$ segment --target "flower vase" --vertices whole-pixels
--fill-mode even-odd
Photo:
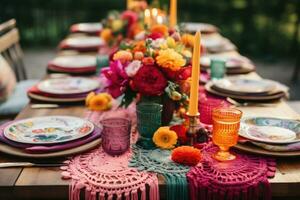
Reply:
[[[174,112],[176,108],[176,103],[168,97],[164,96],[163,98],[162,96],[162,103],[163,107],[162,112],[162,125],[164,126],[168,126],[172,120]]]
[[[141,102],[136,106],[137,122],[137,129],[139,134],[139,138],[137,142],[137,145],[145,149],[151,149],[155,147],[154,142],[153,144],[152,138],[156,130],[161,127],[161,121],[162,105],[157,103],[151,103],[149,102],[145,103]]]

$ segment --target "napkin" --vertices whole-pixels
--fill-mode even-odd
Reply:
[[[93,141],[94,140],[100,138],[102,130],[102,129],[95,125],[95,128],[93,132],[87,136],[79,139],[68,142],[56,144],[38,145],[28,144],[11,141],[4,136],[4,131],[5,127],[12,123],[13,121],[4,124],[0,126],[0,142],[2,142],[11,146],[22,149],[26,152],[31,153],[46,153],[51,152],[60,151],[77,147]]]

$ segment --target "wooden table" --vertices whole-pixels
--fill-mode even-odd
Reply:
[[[61,179],[60,170],[56,167],[51,167],[47,168],[18,168],[0,169],[0,199],[56,199],[68,199],[68,186],[69,182]],[[300,197],[300,158],[291,158],[289,159],[284,159],[276,161],[278,164],[275,178],[270,179],[273,197]],[[85,108],[82,106],[76,106],[64,107],[56,109],[31,109],[29,105],[18,115],[17,119],[40,116],[58,115],[62,114],[82,117],[85,112]],[[299,118],[298,114],[291,110],[285,102],[281,102],[275,108],[271,107],[245,107],[241,108],[246,116],[254,115],[261,116],[268,116],[290,118]],[[9,161],[18,161],[20,160],[0,153],[0,162]],[[160,179],[160,188],[164,190],[162,177]]]
[[[20,199],[24,200],[28,199],[32,200],[36,199],[41,200],[53,199],[57,200],[62,199],[68,199],[68,194],[69,182],[61,179],[60,169],[56,167],[42,168],[37,167],[35,168],[16,168],[0,169],[0,200]],[[288,199],[300,199],[300,158],[287,158],[277,160],[277,169],[275,177],[276,178],[270,179],[273,197],[287,199],[283,197],[288,197]],[[267,116],[287,118],[296,119],[300,119],[299,115],[295,112],[284,102],[280,102],[276,107],[244,107],[240,108],[243,112],[245,117],[253,115],[258,116]],[[84,106],[73,106],[63,107],[56,109],[31,109],[29,105],[16,117],[19,119],[31,117],[55,115],[67,115],[83,117],[86,110]],[[20,158],[13,157],[0,153],[0,162],[15,161],[20,161]],[[164,199],[165,187],[163,178],[160,175],[159,179],[160,189],[162,199]],[[260,77],[255,73],[251,73],[246,76],[256,79]]]

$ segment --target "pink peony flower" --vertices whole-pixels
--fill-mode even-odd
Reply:
[[[111,62],[109,67],[105,68],[102,69],[101,72],[107,80],[107,89],[110,94],[115,98],[116,98],[123,94],[126,89],[127,85],[128,87],[129,78],[124,69],[124,67],[121,62],[117,60],[118,61],[113,61]]]

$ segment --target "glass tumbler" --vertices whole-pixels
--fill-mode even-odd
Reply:
[[[157,129],[161,126],[162,120],[161,121],[162,113],[162,106],[161,104],[153,103],[139,103],[137,106],[136,110],[137,116],[137,127],[139,134],[139,138],[137,142],[137,145],[145,149],[150,149],[154,147],[155,146],[152,140],[153,135]]]
[[[130,146],[130,142],[131,124],[130,120],[129,120],[125,118],[106,118],[108,119],[101,120],[100,123],[101,123],[103,127],[102,136],[101,134],[102,140],[102,147],[106,153],[107,153],[113,156],[122,154],[128,150]]]
[[[243,113],[239,110],[234,108],[218,108],[213,110],[212,114],[213,124],[213,132],[212,136],[213,142],[216,145],[220,147],[219,151],[215,154],[213,156],[216,160],[223,161],[235,160],[235,156],[229,152],[229,148],[232,146],[236,145],[238,140],[238,133],[240,125],[240,121],[242,114]]]
[[[212,113],[213,109],[219,108],[228,107],[225,101],[224,100],[216,99],[215,99],[204,98],[199,100],[199,106],[200,118],[200,122],[208,125],[212,125]]]
[[[226,73],[226,61],[221,59],[211,59],[210,70],[210,74],[211,80],[216,80],[224,78],[224,77]]]

